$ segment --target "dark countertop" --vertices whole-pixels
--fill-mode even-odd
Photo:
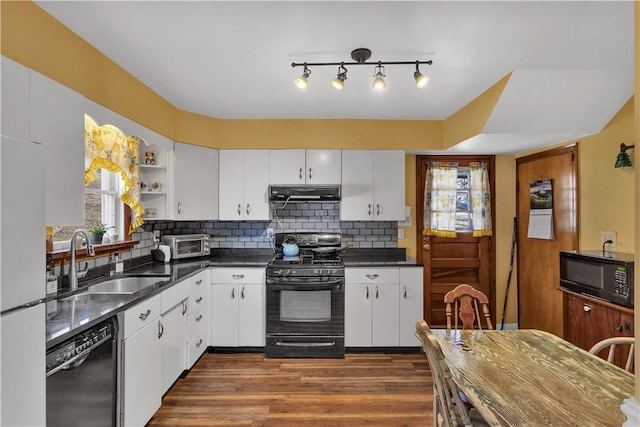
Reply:
[[[52,298],[48,298],[46,304],[47,315],[46,332],[47,349],[86,329],[135,305],[147,298],[163,291],[180,281],[208,267],[265,267],[274,256],[271,250],[232,250],[213,250],[211,256],[181,260],[175,260],[167,264],[154,262],[149,257],[148,262],[128,268],[123,273],[108,277],[97,278],[81,284],[81,289],[73,293],[67,292]],[[110,279],[114,279],[129,276],[158,276],[158,282],[142,291],[128,295],[112,295],[109,299],[84,301],[65,300],[66,297],[83,292],[86,287]],[[355,249],[344,250],[343,257],[346,267],[422,267],[414,260],[406,256],[404,249]]]

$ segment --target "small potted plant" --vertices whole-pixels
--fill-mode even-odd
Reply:
[[[100,224],[92,227],[88,230],[91,235],[92,239],[92,244],[102,244],[103,237],[107,229],[111,228],[115,228],[113,227],[108,227],[107,228],[105,224]]]

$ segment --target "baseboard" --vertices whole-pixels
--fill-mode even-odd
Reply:
[[[505,323],[503,329],[501,326],[503,325],[497,325],[496,329],[512,330],[516,330],[519,329],[517,323]]]

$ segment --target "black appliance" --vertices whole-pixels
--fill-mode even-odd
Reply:
[[[117,366],[117,330],[118,326],[115,316],[47,350],[46,359],[46,423],[48,427],[81,425],[87,427],[116,426]]]
[[[341,198],[341,187],[338,185],[328,185],[324,186],[269,186],[270,201],[284,202],[309,201],[339,202]]]
[[[266,270],[266,343],[265,356],[271,358],[343,358],[345,350],[344,345],[344,264],[340,256],[341,237],[340,233],[294,233],[300,252],[295,256],[284,256],[282,250],[285,238],[293,233],[278,233],[275,237],[276,254],[268,264]]]
[[[634,307],[633,287],[634,279],[634,258],[633,254],[596,251],[573,251],[569,252],[560,252],[560,286],[575,292],[595,297],[620,305],[632,308]]]

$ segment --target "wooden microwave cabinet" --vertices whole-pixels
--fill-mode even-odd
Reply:
[[[634,319],[633,309],[621,306],[594,298],[568,291],[563,289],[564,329],[564,339],[588,351],[594,344],[606,338],[615,337],[634,337],[633,323]],[[628,353],[628,347],[624,346],[616,349],[615,364],[623,367],[626,361]],[[607,351],[603,351],[599,356],[606,357]]]

